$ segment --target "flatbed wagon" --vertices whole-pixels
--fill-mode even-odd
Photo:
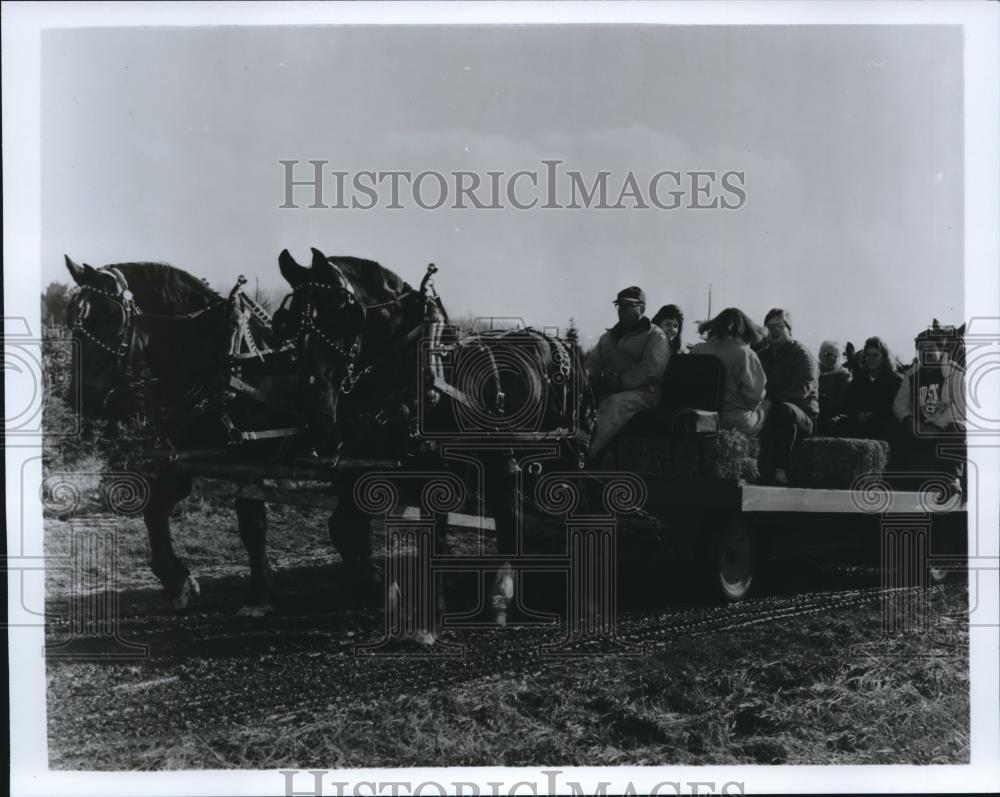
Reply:
[[[641,481],[641,502],[617,508],[613,524],[620,536],[641,549],[651,544],[641,530],[656,526],[678,560],[719,598],[739,602],[753,592],[766,557],[799,548],[835,549],[850,539],[878,549],[886,586],[910,586],[941,581],[964,549],[967,524],[966,503],[960,495],[943,500],[936,490],[896,489],[878,477],[851,490],[750,484],[740,479],[673,475],[656,471],[570,472],[526,469],[521,490],[526,499],[526,523],[564,526],[595,521],[603,515],[585,502],[573,512],[558,513],[536,501],[540,482],[586,485],[587,481],[611,483],[617,478]],[[279,464],[242,464],[189,455],[172,466],[190,475],[239,482],[238,496],[331,511],[337,507],[339,483],[362,474],[415,474],[411,463],[390,459],[305,459]],[[445,514],[448,526],[493,532],[494,521],[469,504]],[[427,516],[426,507],[401,504],[391,510],[392,518],[414,521]],[[457,556],[458,561],[438,561],[441,570],[491,564]],[[530,570],[535,560],[526,555],[520,564]]]

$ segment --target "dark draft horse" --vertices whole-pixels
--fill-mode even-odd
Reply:
[[[541,459],[549,459],[548,467],[579,469],[582,465],[594,403],[575,343],[531,329],[497,331],[460,338],[448,325],[443,303],[424,285],[417,291],[377,262],[351,257],[328,257],[315,248],[310,266],[300,266],[286,250],[279,257],[280,271],[292,289],[275,316],[275,327],[295,341],[304,389],[305,416],[318,451],[324,455],[377,457],[417,448],[425,454],[408,460],[414,469],[447,468],[479,476],[471,491],[481,499],[477,510],[495,518],[499,557],[515,556],[523,529],[525,462],[537,474]],[[371,569],[370,517],[358,507],[353,488],[341,492],[341,501],[330,522],[331,540],[359,573]],[[514,599],[514,574],[509,561],[497,573],[490,602],[495,620],[503,624]],[[434,542],[437,549],[445,548],[440,517]],[[450,447],[459,451],[451,461],[445,452]]]
[[[274,358],[275,343],[266,317],[240,311],[232,296],[224,299],[199,279],[175,267],[157,263],[121,263],[97,269],[75,263],[67,255],[66,266],[79,289],[68,304],[66,321],[75,342],[70,387],[70,405],[87,417],[122,422],[139,415],[146,419],[143,432],[153,432],[152,447],[175,453],[197,450],[227,454],[236,461],[255,459],[266,462],[285,456],[295,442],[298,419],[292,402],[296,376],[290,359],[272,373],[262,368],[263,352]],[[149,489],[143,513],[150,541],[151,566],[176,609],[185,608],[199,593],[198,583],[172,549],[169,515],[176,503],[191,494],[192,478],[173,469],[168,459],[147,469]],[[239,532],[248,553],[251,575],[250,596],[241,613],[260,614],[271,608],[273,579],[266,555],[267,511],[262,500],[241,497],[235,501]],[[241,364],[233,361],[234,335],[256,342]],[[248,397],[237,389],[254,367],[256,396]]]

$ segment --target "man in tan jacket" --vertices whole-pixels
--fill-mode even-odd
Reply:
[[[639,287],[631,286],[619,292],[614,303],[617,307],[619,322],[602,336],[587,358],[588,375],[600,400],[595,430],[589,447],[588,464],[593,465],[599,462],[611,441],[636,413],[656,406],[660,397],[660,385],[670,357],[668,342],[663,332],[645,317],[645,295]]]

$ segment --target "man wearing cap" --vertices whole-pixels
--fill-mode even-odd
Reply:
[[[964,470],[960,459],[938,456],[938,445],[947,442],[961,446],[966,431],[964,370],[952,360],[952,352],[959,344],[964,328],[943,327],[935,320],[931,327],[920,332],[915,339],[918,356],[917,363],[905,372],[893,405],[893,412],[901,426],[898,438],[893,444],[893,453],[904,466],[917,469],[928,467],[945,472],[950,479],[949,489],[961,493],[960,479]]]
[[[638,286],[631,286],[619,292],[614,302],[618,313],[618,323],[606,331],[587,358],[588,376],[600,400],[595,430],[590,444],[588,462],[593,464],[598,462],[615,436],[636,413],[656,406],[659,400],[660,384],[670,356],[668,341],[664,333],[645,316],[645,294]]]
[[[759,355],[766,377],[766,398],[770,406],[762,435],[770,440],[773,447],[773,480],[779,484],[788,484],[786,469],[791,452],[799,440],[812,434],[819,412],[817,364],[809,350],[791,337],[791,320],[789,312],[776,307],[766,314],[765,323],[768,333],[767,346]]]

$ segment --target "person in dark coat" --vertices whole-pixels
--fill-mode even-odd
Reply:
[[[789,312],[775,307],[767,313],[765,320],[768,336],[768,345],[759,355],[766,377],[766,396],[770,404],[762,435],[770,442],[773,452],[772,474],[764,474],[778,484],[788,484],[786,469],[792,450],[799,440],[812,435],[819,414],[817,362],[805,346],[791,337],[791,320]]]
[[[887,345],[878,337],[870,337],[865,342],[862,352],[863,370],[854,377],[849,386],[844,401],[844,407],[847,418],[846,435],[853,437],[886,440],[893,439],[896,422],[893,415],[893,405],[903,377],[895,370]]]
[[[839,343],[827,339],[821,344],[819,352],[819,417],[818,430],[820,435],[836,435],[843,434],[846,421],[844,406],[846,394],[852,380],[851,371],[839,365],[840,353]]]

